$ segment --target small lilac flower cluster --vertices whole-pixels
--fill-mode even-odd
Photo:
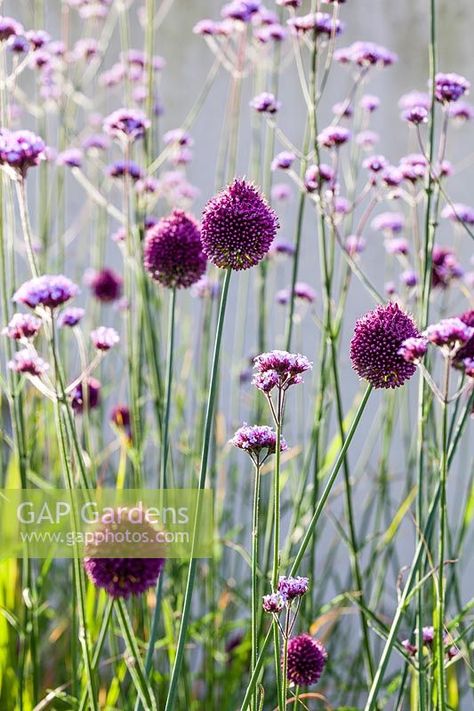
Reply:
[[[254,361],[255,374],[253,380],[254,386],[269,396],[274,388],[284,392],[293,385],[303,382],[303,374],[312,368],[312,363],[304,356],[300,354],[292,354],[285,351],[275,350],[257,356]]]
[[[233,446],[248,453],[251,459],[257,466],[261,466],[269,456],[275,453],[277,441],[276,433],[270,426],[259,426],[255,425],[251,426],[245,424],[236,431],[230,442]],[[283,452],[288,449],[287,443],[281,437],[280,444],[280,451]]]

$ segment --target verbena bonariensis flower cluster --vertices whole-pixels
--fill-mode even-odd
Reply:
[[[90,492],[171,489],[211,490],[214,497],[212,557],[202,561],[192,555],[202,532],[197,524],[190,529],[189,556],[172,561],[165,546],[154,556],[137,544],[128,558],[105,547],[104,540],[122,529],[102,518],[93,541],[67,563],[54,559],[3,559],[0,565],[0,709],[7,711],[50,708],[253,711],[291,708],[452,710],[472,708],[471,582],[468,571],[473,512],[472,426],[474,411],[474,206],[470,193],[473,107],[469,102],[470,79],[462,73],[462,27],[456,27],[454,44],[444,29],[460,19],[437,2],[365,3],[361,0],[237,0],[180,4],[145,0],[67,0],[17,4],[4,0],[0,22],[0,153],[1,457],[4,488]],[[371,7],[364,37],[353,34]]]

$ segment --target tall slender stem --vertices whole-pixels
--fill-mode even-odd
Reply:
[[[256,667],[258,655],[258,636],[259,604],[259,598],[258,593],[259,589],[258,578],[259,556],[259,519],[260,485],[261,478],[260,467],[260,463],[258,460],[255,464],[252,521],[252,551],[251,556],[252,578],[251,619],[251,641],[252,645],[251,656],[251,673],[253,674]],[[257,710],[257,692],[255,691],[252,702],[253,709]]]
[[[232,272],[229,268],[225,274],[221,295],[211,371],[211,375],[207,405],[202,452],[198,485],[198,490],[204,489],[206,481],[209,454],[214,416],[222,337],[230,282]],[[196,535],[196,527],[199,509],[197,505],[193,535],[193,542],[184,599],[175,659],[171,675],[164,711],[171,711],[175,706],[178,680],[180,675],[189,620],[192,597],[196,574],[197,562],[193,555],[194,544]]]

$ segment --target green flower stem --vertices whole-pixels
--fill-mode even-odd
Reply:
[[[448,456],[448,406],[451,359],[446,357],[445,362],[443,390],[442,417],[441,452],[440,483],[440,518],[438,566],[437,601],[434,618],[434,622],[436,653],[436,667],[435,674],[437,689],[438,708],[442,711],[446,711],[446,685],[444,641],[443,634],[444,630],[445,598],[444,565],[446,541],[447,517],[447,488]]]
[[[255,466],[252,517],[252,549],[251,558],[252,580],[251,603],[251,642],[252,646],[251,655],[251,673],[253,674],[257,665],[258,651],[258,630],[259,614],[261,603],[259,599],[259,583],[258,578],[259,556],[259,517],[260,487],[261,479],[260,464],[258,461]],[[252,708],[257,711],[257,693],[255,690],[252,701]]]
[[[160,488],[163,489],[167,488],[167,471],[169,448],[169,425],[171,404],[172,392],[173,364],[174,353],[175,331],[176,295],[176,286],[171,291],[169,302],[168,331],[167,340],[167,358],[166,389],[164,415],[163,424],[161,466],[160,477]]]
[[[198,485],[199,492],[205,488],[209,454],[213,425],[221,346],[225,314],[232,271],[228,268],[225,273],[221,295],[216,332],[206,413],[203,444]],[[194,545],[197,532],[196,527],[199,517],[199,500],[198,498],[193,535],[193,542],[184,599],[176,652],[167,696],[164,711],[171,711],[175,706],[175,701],[177,690],[177,686],[183,660],[185,643],[189,621],[192,595],[196,576],[197,561],[193,556]]]
[[[307,548],[312,538],[315,529],[334,484],[345,457],[358,426],[372,391],[372,386],[368,385],[352,422],[330,475],[329,476],[322,494],[318,502],[312,517],[308,525],[304,536],[294,560],[291,570],[290,575],[295,576],[301,563]]]
[[[274,593],[277,589],[279,576],[280,550],[280,483],[281,445],[281,437],[284,403],[284,392],[278,387],[277,406],[275,412],[275,426],[276,434],[275,459],[273,485],[273,556],[272,579],[272,586]],[[280,661],[280,638],[278,624],[275,617],[273,623],[274,653],[275,672],[278,702],[280,711],[284,711],[285,707],[285,701],[283,695],[283,690],[282,675]],[[271,405],[270,395],[269,400]]]
[[[15,182],[21,223],[23,232],[27,257],[31,272],[33,277],[39,276],[39,272],[33,247],[31,227],[28,212],[26,197],[26,182],[24,178],[20,178]]]

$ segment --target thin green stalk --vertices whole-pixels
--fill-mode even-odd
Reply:
[[[258,575],[259,557],[259,509],[261,476],[260,471],[260,463],[257,461],[255,465],[254,478],[253,508],[252,513],[252,551],[251,555],[252,579],[251,620],[251,635],[252,639],[251,662],[251,674],[255,671],[258,655],[258,624],[260,607]],[[257,709],[257,694],[255,690],[252,702],[252,708]]]
[[[284,394],[281,388],[278,388],[278,394],[275,423],[276,433],[275,458],[273,485],[273,552],[272,585],[273,591],[277,590],[279,575],[280,551],[280,477],[281,451],[281,437],[284,402]],[[283,696],[283,686],[280,659],[279,627],[276,617],[273,621],[274,653],[275,672],[279,711],[284,711],[285,703]]]
[[[160,479],[160,488],[163,489],[167,488],[167,471],[169,448],[169,425],[172,394],[173,365],[174,353],[175,329],[176,295],[176,286],[171,291],[169,302],[168,329],[167,342],[167,362],[165,406],[163,424],[162,449]]]
[[[17,195],[20,217],[24,238],[27,257],[31,272],[33,277],[37,277],[39,273],[33,247],[31,227],[28,212],[26,197],[26,182],[24,178],[19,178],[15,183]]]
[[[446,357],[443,390],[442,418],[441,453],[440,482],[441,493],[440,498],[440,518],[438,568],[438,580],[437,601],[434,621],[436,652],[436,668],[437,700],[439,711],[446,711],[446,677],[445,672],[444,633],[445,598],[444,565],[446,541],[447,517],[447,483],[448,461],[448,404],[451,363],[450,357]]]
[[[220,302],[216,332],[206,413],[203,444],[198,485],[198,490],[204,490],[208,466],[208,461],[213,425],[221,346],[225,314],[232,271],[228,268],[225,273]],[[196,536],[196,525],[199,517],[198,513],[199,509],[197,505],[196,509],[195,524],[193,535],[193,542],[184,599],[176,652],[167,696],[164,711],[171,711],[175,706],[178,680],[180,676],[189,621],[192,596],[196,576],[197,560],[193,557],[194,544]]]

